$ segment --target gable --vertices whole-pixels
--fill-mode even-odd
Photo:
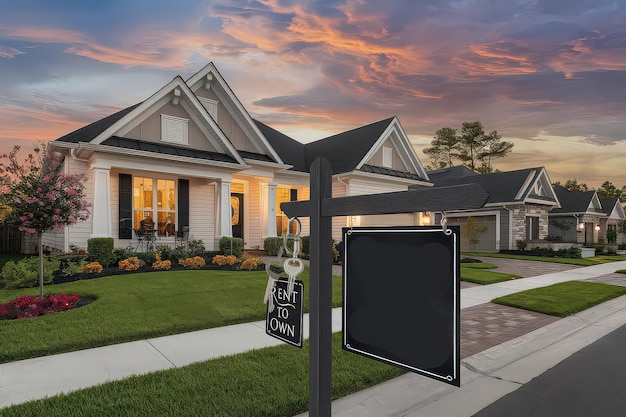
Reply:
[[[237,150],[264,155],[271,161],[281,164],[283,163],[279,155],[264,136],[234,93],[213,64],[209,63],[186,81],[192,92],[201,100],[211,100],[210,106],[217,105],[217,118],[216,122],[232,143]],[[258,160],[262,159],[254,157]]]
[[[391,139],[387,139],[375,152],[370,158],[365,161],[366,165],[374,166],[384,168],[405,172],[410,172],[410,170],[401,158],[400,153]]]

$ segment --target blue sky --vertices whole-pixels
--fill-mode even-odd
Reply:
[[[252,116],[300,140],[307,141],[397,115],[425,165],[430,163],[421,151],[441,127],[460,128],[463,121],[481,120],[487,131],[496,130],[515,145],[512,155],[494,165],[502,170],[545,165],[553,180],[577,179],[597,187],[606,179],[621,187],[626,180],[626,1],[584,0],[484,0],[462,1],[432,0],[341,0],[180,1],[112,0],[106,2],[23,0],[4,5],[0,17],[0,153],[18,142],[30,149],[34,140],[50,140],[146,98],[178,74],[187,78],[212,60]]]

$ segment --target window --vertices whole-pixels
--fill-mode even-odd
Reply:
[[[148,222],[154,225],[158,236],[162,237],[166,237],[174,235],[176,230],[176,196],[175,181],[171,180],[159,179],[140,177],[133,177],[133,229],[140,229],[142,224]],[[156,183],[156,193],[154,192],[155,188]]]
[[[386,168],[392,168],[393,164],[393,148],[389,147],[383,147],[382,150],[382,166]]]
[[[539,217],[533,217],[529,216],[527,217],[526,218],[526,240],[538,240],[539,238]]]
[[[202,97],[199,97],[199,99],[202,104],[208,112],[213,119],[217,122],[218,106],[218,101]]]
[[[188,144],[188,120],[182,118],[161,114],[161,141],[178,144]]]
[[[297,201],[297,189],[283,188],[277,187],[276,192],[276,214],[277,212],[276,221],[276,236],[282,236],[284,232],[287,228],[288,218],[285,214],[280,208],[280,204],[284,202]],[[295,228],[298,226],[294,223],[292,223],[292,227],[291,234],[296,232]]]

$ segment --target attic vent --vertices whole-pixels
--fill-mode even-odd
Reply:
[[[383,147],[382,150],[382,166],[386,168],[392,168],[393,164],[393,148],[389,147]]]
[[[218,105],[218,101],[210,99],[203,97],[199,97],[199,99],[201,103],[205,108],[214,120],[217,121]]]
[[[188,145],[188,124],[189,120],[169,115],[161,114],[161,141],[165,142]]]

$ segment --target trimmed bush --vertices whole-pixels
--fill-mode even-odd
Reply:
[[[19,260],[18,262],[8,261],[4,266],[2,270],[2,278],[7,281],[6,289],[13,289],[37,287],[39,284],[39,257],[29,257]],[[60,269],[60,262],[57,258],[51,257],[44,257],[43,262],[43,278],[44,284],[50,284],[53,279],[53,272]]]
[[[107,267],[113,264],[116,260],[116,256],[113,252],[114,248],[114,242],[113,238],[91,238],[87,240],[88,247],[87,251],[89,256],[89,260],[93,262],[99,262],[103,267]]]
[[[224,236],[219,241],[220,252],[225,255],[233,255],[239,258],[243,256],[244,248],[244,243],[243,239]]]

